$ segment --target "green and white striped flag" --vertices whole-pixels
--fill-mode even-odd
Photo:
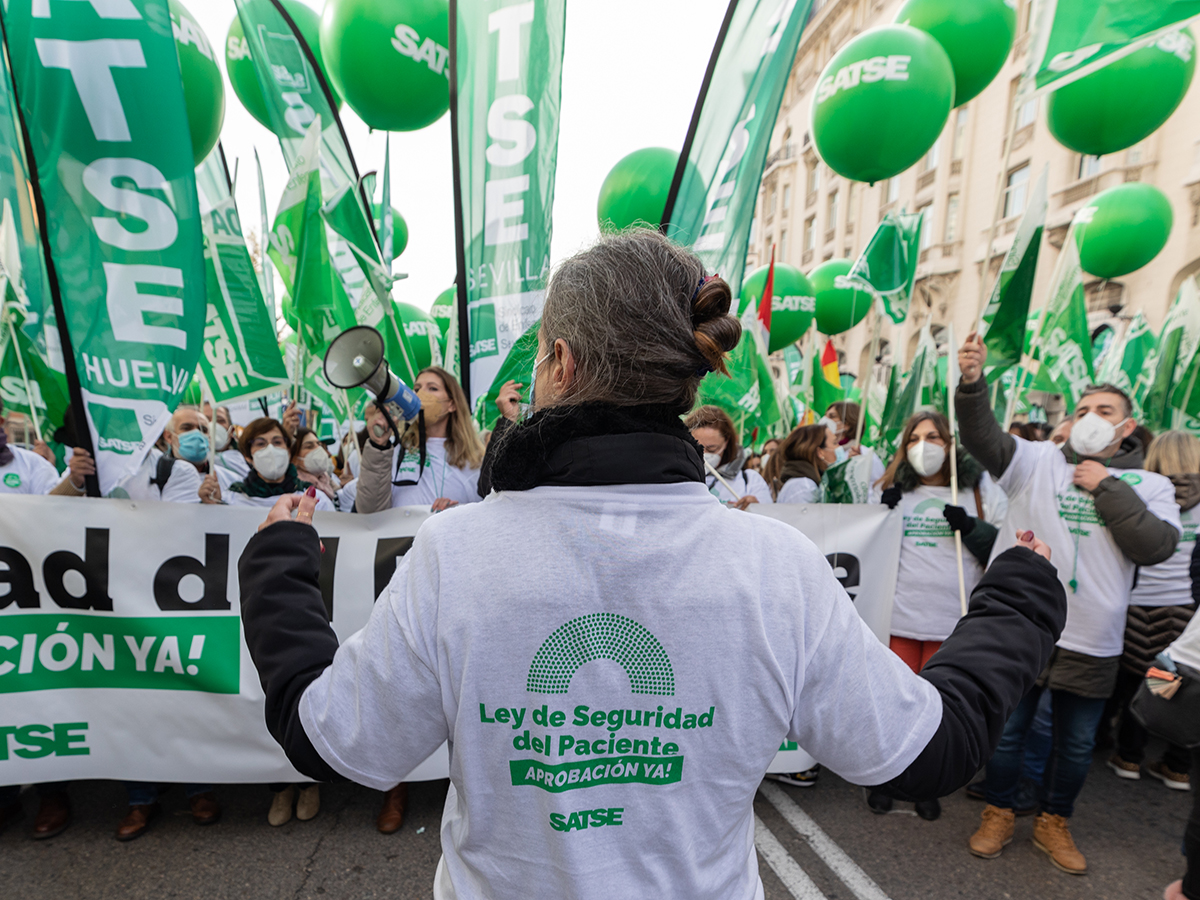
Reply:
[[[1141,417],[1140,398],[1137,391],[1138,381],[1147,360],[1154,352],[1157,340],[1144,315],[1138,312],[1116,344],[1109,348],[1096,375],[1096,383],[1109,383],[1121,388],[1129,395],[1134,404],[1135,416]]]
[[[1197,347],[1200,343],[1200,290],[1194,275],[1184,280],[1164,322],[1153,361],[1154,374],[1147,387],[1143,403],[1143,413],[1146,425],[1154,431],[1165,430],[1182,426],[1184,415],[1194,417],[1198,406],[1197,375],[1200,363],[1197,358]]]
[[[904,322],[908,315],[919,256],[920,236],[923,225],[923,213],[910,214],[889,212],[884,217],[864,249],[848,273],[835,279],[835,286],[865,290],[877,298],[890,319],[897,324]]]
[[[215,404],[222,405],[236,399],[251,398],[285,389],[288,379],[276,339],[274,323],[259,290],[259,282],[241,232],[241,225],[219,144],[197,171],[197,184],[204,235],[208,301],[200,365],[200,372]]]
[[[1047,389],[1063,395],[1067,413],[1071,415],[1082,393],[1094,379],[1091,351],[1091,340],[1088,326],[1082,274],[1075,231],[1073,223],[1065,238],[1050,289],[1044,320],[1032,348],[1034,358],[1041,362],[1034,385],[1035,389]]]

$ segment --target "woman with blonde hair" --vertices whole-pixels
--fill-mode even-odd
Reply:
[[[1145,458],[1145,469],[1168,477],[1173,482],[1183,530],[1173,555],[1157,565],[1140,567],[1129,601],[1123,652],[1113,702],[1120,716],[1116,737],[1116,751],[1107,764],[1120,779],[1139,780],[1149,733],[1128,710],[1129,703],[1156,656],[1181,634],[1195,611],[1189,566],[1194,548],[1200,513],[1200,440],[1185,431],[1166,431],[1154,439]],[[1190,786],[1191,759],[1188,749],[1168,743],[1161,759],[1145,767],[1145,772],[1171,789],[1186,791]]]
[[[835,432],[822,423],[797,427],[789,434],[768,461],[764,477],[771,486],[777,503],[814,503],[821,501],[821,480],[825,470],[836,460],[837,440]]]
[[[422,417],[408,424],[399,443],[394,445],[383,411],[377,411],[368,422],[368,439],[362,451],[355,506],[356,512],[369,513],[400,506],[429,505],[434,512],[481,499],[476,490],[484,449],[469,412],[469,403],[457,379],[443,368],[432,366],[419,372],[413,387],[422,404]]]

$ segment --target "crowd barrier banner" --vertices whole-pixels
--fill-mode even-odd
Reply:
[[[302,780],[265,729],[261,686],[243,640],[239,617],[238,558],[266,514],[266,509],[10,495],[0,501],[0,765],[0,784],[97,778],[192,783],[284,782]],[[315,514],[324,545],[320,583],[333,628],[342,641],[362,627],[428,513],[424,508],[404,508],[373,515]],[[792,524],[813,538],[875,633],[885,638],[899,550],[899,516],[880,506],[763,506],[756,511]],[[408,781],[448,777],[448,756],[445,746],[408,776]],[[785,745],[771,769],[796,772],[812,764],[803,750]]]

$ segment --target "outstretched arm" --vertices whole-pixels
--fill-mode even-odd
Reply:
[[[1009,466],[1016,449],[1016,437],[1004,433],[994,415],[988,392],[988,386],[982,372],[987,350],[973,331],[957,354],[962,378],[955,394],[955,411],[964,448],[984,465],[993,478],[999,478]]]

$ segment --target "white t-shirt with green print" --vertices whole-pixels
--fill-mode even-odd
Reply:
[[[1091,493],[1073,485],[1075,468],[1057,445],[1049,442],[1031,442],[1015,437],[1016,450],[1011,462],[997,482],[1009,498],[1008,516],[994,544],[992,558],[1015,543],[1015,530],[1031,530],[1052,549],[1051,560],[1067,593],[1068,615],[1058,646],[1095,657],[1106,658],[1122,654],[1126,619],[1135,566],[1123,553],[1098,515]],[[1130,485],[1153,515],[1181,529],[1173,484],[1165,476],[1141,470],[1109,468],[1109,473]]]
[[[363,630],[343,642],[332,664],[305,691],[298,708],[304,730],[321,756],[338,772],[366,786],[389,789],[448,739],[451,781],[441,827],[442,852],[433,891],[437,900],[471,900],[538,897],[750,900],[764,896],[755,854],[753,800],[764,773],[784,740],[798,741],[815,759],[857,784],[881,784],[901,774],[927,744],[943,717],[940,695],[870,633],[815,545],[787,524],[726,508],[699,483],[603,487],[544,486],[523,492],[496,492],[483,502],[453,509],[425,522]]]

